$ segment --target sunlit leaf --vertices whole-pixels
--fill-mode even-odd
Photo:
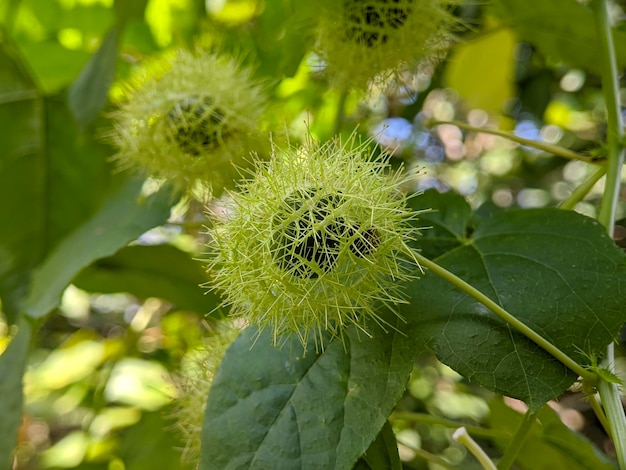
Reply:
[[[495,113],[502,113],[505,102],[514,95],[513,83],[515,38],[511,31],[506,29],[500,29],[459,45],[454,48],[445,72],[445,82],[461,96],[467,106]]]

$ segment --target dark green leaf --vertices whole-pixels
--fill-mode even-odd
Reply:
[[[84,125],[90,124],[98,115],[108,100],[108,90],[114,79],[120,32],[119,26],[114,26],[105,37],[99,49],[92,57],[68,91],[68,102],[74,116],[78,122]]]
[[[288,344],[281,349],[272,346],[269,332],[259,335],[255,328],[249,328],[240,335],[227,352],[213,383],[206,411],[202,439],[201,470],[233,468],[264,469],[270,468],[293,469],[350,469],[375,438],[404,389],[410,372],[414,352],[410,339],[397,332],[377,332],[372,340],[352,330],[345,336],[345,345],[337,340],[330,342],[324,351],[317,354],[312,344],[303,356],[300,344]]]
[[[58,244],[33,275],[31,289],[23,307],[25,313],[34,318],[42,317],[58,305],[63,291],[77,273],[95,260],[111,255],[152,227],[162,224],[167,219],[172,201],[169,192],[159,193],[141,202],[137,201],[142,182],[136,179],[131,179],[115,193],[111,196],[94,216]]]
[[[123,432],[121,442],[120,455],[124,462],[124,469],[129,470],[164,469],[171,470],[191,470],[195,466],[181,462],[181,450],[186,444],[180,439],[174,424],[165,420],[162,413],[154,412],[151,413],[144,413],[139,423],[129,428]]]
[[[541,53],[551,59],[565,62],[571,66],[578,67],[588,71],[599,73],[601,69],[601,61],[593,14],[591,10],[576,0],[553,0],[548,2],[540,0],[534,0],[522,2],[515,0],[497,0],[495,4],[501,17],[505,23],[516,31],[520,39],[537,47]],[[626,64],[626,33],[619,31],[614,31],[614,39],[616,47],[616,58],[619,66],[623,68]]]
[[[471,208],[462,196],[451,192],[441,193],[434,189],[429,189],[421,195],[409,199],[409,206],[416,211],[429,210],[420,214],[416,225],[422,229],[418,242],[419,247],[423,255],[429,258],[434,258],[448,251],[461,245],[466,241],[467,229],[471,216]]]
[[[118,22],[125,23],[130,20],[142,20],[144,16],[144,13],[148,0],[115,0],[114,6]]]
[[[96,142],[90,134],[79,130],[73,120],[64,100],[57,97],[42,98],[15,49],[6,39],[0,46],[0,119],[4,124],[0,129],[0,199],[11,203],[0,205],[0,216],[11,229],[0,231],[0,295],[3,301],[3,309],[11,323],[19,310],[19,303],[28,292],[30,272],[63,237],[82,223],[101,205],[106,194],[111,190],[112,182],[121,178],[111,178],[111,165],[106,161],[110,152],[107,146]]]
[[[362,458],[355,465],[354,470],[402,470],[402,465],[399,457],[396,439],[390,424],[386,422],[381,431],[372,443]]]
[[[22,385],[22,378],[26,365],[31,335],[31,327],[23,317],[18,323],[18,331],[6,350],[0,356],[0,397],[3,397],[0,401],[0,441],[0,468],[12,469],[13,452],[17,442],[17,436],[22,416],[22,404],[23,400]]]
[[[584,437],[565,426],[557,414],[549,406],[545,406],[537,413],[537,420],[531,428],[519,453],[516,463],[525,470],[533,470],[541,468],[576,470],[617,470],[617,465],[602,452],[597,449]],[[491,428],[507,433],[516,428],[522,423],[523,415],[507,406],[502,399],[498,398],[491,401],[490,406],[490,414],[488,420]],[[510,441],[503,439],[495,439],[495,443],[503,450],[507,447]]]
[[[200,286],[208,280],[200,263],[192,259],[190,255],[170,245],[148,246],[135,245],[123,248],[113,256],[99,260],[82,271],[72,282],[76,286],[87,291],[104,293],[127,292],[140,298],[159,297],[170,301],[181,309],[186,309],[205,314],[213,310],[219,303],[217,297]]]
[[[581,364],[589,364],[589,359],[598,355],[615,338],[626,319],[626,258],[596,221],[576,213],[551,209],[512,211],[484,220],[477,228],[472,238],[463,246],[452,250],[436,259],[439,264],[474,286]],[[428,273],[410,286],[411,303],[399,310],[411,321],[417,343],[427,343],[441,360],[469,379],[499,393],[525,400],[533,410],[560,393],[576,379],[575,375],[525,337],[515,332],[482,305],[433,273]]]

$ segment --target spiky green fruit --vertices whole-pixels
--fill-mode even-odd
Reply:
[[[250,152],[261,152],[266,146],[260,122],[266,107],[266,100],[262,86],[252,78],[252,70],[243,66],[234,58],[218,53],[197,53],[181,50],[169,57],[156,73],[145,72],[128,90],[124,100],[113,114],[114,129],[110,136],[118,150],[115,157],[120,166],[144,170],[150,175],[168,180],[180,188],[192,188],[198,183],[212,188],[214,194],[220,194],[224,187],[233,187],[240,174],[239,169],[248,165]]]
[[[342,85],[360,88],[376,77],[380,78],[400,68],[413,65],[424,59],[431,59],[440,55],[449,39],[451,30],[456,21],[449,10],[459,1],[452,0],[321,0],[316,5],[316,15],[319,19],[319,34],[317,46],[317,52],[326,64],[330,76]]]
[[[411,175],[389,171],[387,156],[371,160],[367,144],[357,144],[354,137],[347,142],[334,140],[322,145],[310,141],[298,149],[279,150],[275,148],[269,164],[259,163],[256,177],[241,186],[241,192],[233,193],[229,217],[216,223],[212,233],[214,240],[209,268],[213,287],[222,291],[225,304],[232,305],[232,313],[245,319],[249,323],[272,329],[275,343],[282,344],[286,334],[295,333],[303,344],[314,334],[319,346],[324,332],[340,336],[347,327],[354,324],[367,334],[372,321],[382,323],[377,310],[382,303],[391,306],[403,301],[402,283],[418,270],[413,252],[408,243],[417,233],[409,222],[417,215],[407,208],[400,188]]]

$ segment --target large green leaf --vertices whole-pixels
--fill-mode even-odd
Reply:
[[[436,262],[474,286],[581,364],[588,364],[615,338],[626,319],[626,255],[618,249],[596,221],[573,212],[549,209],[508,211],[481,222],[471,238],[462,245],[439,256]],[[536,408],[560,393],[576,379],[575,375],[528,339],[513,330],[481,304],[438,276],[427,272],[423,278],[413,283],[410,288],[411,302],[399,310],[409,319],[416,343],[427,343],[441,360],[469,379],[499,393],[519,398]]]
[[[0,445],[0,468],[12,469],[13,452],[17,442],[17,433],[21,422],[23,397],[22,390],[22,378],[26,365],[31,335],[31,327],[23,317],[18,324],[18,331],[5,351],[0,356],[0,398]]]
[[[536,421],[531,428],[518,455],[516,462],[522,469],[531,470],[542,468],[558,470],[616,470],[617,464],[610,460],[607,455],[597,449],[584,437],[565,426],[558,415],[550,407],[545,406],[538,412]],[[500,397],[490,402],[490,413],[488,419],[491,428],[500,431],[505,435],[521,425],[524,416],[507,406]],[[504,450],[511,442],[507,439],[494,439],[497,445]]]
[[[44,247],[39,235],[44,228],[42,181],[45,177],[42,170],[42,148],[45,138],[42,131],[43,101],[24,66],[17,57],[15,49],[9,45],[0,31],[0,120],[3,124],[0,128],[0,198],[3,202],[0,206],[0,218],[3,222],[3,227],[0,231],[0,295],[2,299],[4,312],[8,315],[9,321],[13,321],[17,313],[17,303],[24,294],[27,283],[27,273],[38,261],[42,255]]]
[[[87,291],[105,293],[128,292],[140,298],[159,297],[173,302],[178,308],[191,310],[204,314],[213,310],[219,303],[218,297],[199,286],[208,280],[200,263],[192,259],[190,255],[170,245],[146,246],[136,245],[123,248],[111,257],[99,260],[85,269],[72,281],[74,285]]]
[[[410,373],[415,350],[410,339],[398,332],[384,333],[380,330],[370,339],[354,330],[345,335],[345,344],[337,340],[330,342],[322,353],[316,353],[312,344],[303,356],[300,344],[287,345],[281,349],[272,346],[269,332],[259,335],[255,328],[250,328],[242,333],[228,350],[213,383],[207,406],[202,437],[202,452],[201,469],[318,469],[323,468],[350,469],[375,438],[404,389]]]
[[[62,96],[43,97],[37,89],[15,48],[6,37],[0,44],[0,120],[4,123],[0,128],[0,199],[10,202],[0,205],[0,216],[6,223],[0,234],[0,294],[5,312],[12,322],[20,308],[19,304],[28,292],[31,272],[64,237],[86,221],[126,178],[122,175],[111,176],[111,164],[107,162],[111,148],[96,140],[94,129],[79,130]]]
[[[515,0],[496,0],[497,10],[505,23],[516,31],[520,39],[535,46],[546,56],[554,60],[562,61],[572,66],[598,73],[601,69],[601,63],[593,13],[588,7],[576,0],[531,0],[522,2]],[[619,31],[614,31],[614,39],[616,47],[616,57],[621,68],[626,65],[626,33]]]
[[[36,270],[33,275],[31,289],[22,309],[29,317],[38,318],[44,316],[59,304],[62,293],[75,275],[95,260],[111,255],[149,229],[165,222],[169,215],[172,202],[171,192],[163,191],[143,201],[138,201],[142,181],[138,179],[131,179],[112,195],[94,215],[76,230],[63,239]]]

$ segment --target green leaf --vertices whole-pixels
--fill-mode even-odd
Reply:
[[[338,340],[331,341],[323,352],[317,353],[311,343],[304,355],[296,341],[279,349],[272,346],[270,331],[259,335],[256,329],[248,328],[229,348],[216,375],[209,395],[202,436],[201,470],[233,468],[264,469],[270,468],[293,469],[350,469],[375,438],[404,389],[410,373],[415,350],[410,339],[397,332],[384,333],[379,331],[370,339],[352,329],[344,337],[345,344]]]
[[[199,262],[192,259],[190,255],[170,245],[146,246],[136,245],[123,248],[111,257],[99,260],[82,271],[71,283],[86,291],[104,293],[127,292],[140,298],[159,297],[174,303],[178,308],[191,310],[204,314],[209,313],[220,303],[216,295],[199,286],[208,280],[204,270]]]
[[[549,209],[508,211],[481,222],[471,238],[465,244],[438,257],[436,262],[472,285],[505,308],[509,312],[581,364],[589,364],[617,335],[626,318],[626,255],[618,249],[596,221],[573,212]],[[499,393],[521,399],[535,409],[560,393],[577,378],[574,374],[525,337],[517,333],[481,304],[438,276],[428,272],[423,278],[412,283],[410,290],[411,303],[399,309],[410,322],[415,341],[433,349],[439,359],[472,381]]]
[[[545,406],[538,412],[536,421],[531,427],[517,458],[516,462],[522,469],[533,470],[540,468],[579,470],[616,470],[618,466],[602,452],[597,449],[584,437],[565,426],[557,414],[549,406]],[[500,397],[491,401],[488,420],[491,428],[501,432],[505,435],[520,425],[524,416],[507,406]],[[504,451],[510,442],[506,439],[494,439],[495,443]]]
[[[445,71],[444,81],[459,94],[468,107],[479,108],[494,113],[502,113],[504,104],[507,100],[514,96],[513,80],[514,72],[514,51],[516,44],[515,38],[511,31],[506,29],[499,29],[478,38],[456,46],[453,51]]]
[[[8,347],[0,356],[0,397],[3,397],[0,401],[0,441],[0,468],[13,468],[13,452],[17,442],[17,434],[21,423],[23,395],[22,390],[22,379],[26,365],[29,346],[32,331],[30,326],[26,320],[22,318],[18,323],[18,330]]]
[[[43,98],[34,83],[14,46],[5,38],[1,38],[0,53],[0,120],[3,124],[0,128],[0,199],[12,203],[0,205],[0,218],[10,224],[10,230],[0,230],[0,296],[3,302],[3,309],[11,323],[16,318],[20,303],[28,292],[30,272],[65,235],[74,230],[96,211],[108,193],[123,178],[111,176],[111,165],[106,161],[111,151],[108,147],[96,141],[89,131],[81,131],[74,122],[64,99],[57,96]]]
[[[120,33],[120,26],[114,26],[105,37],[99,49],[92,57],[68,91],[68,101],[71,111],[78,122],[84,125],[90,124],[97,116],[107,102],[109,88],[114,80]]]
[[[120,23],[125,23],[130,20],[143,20],[146,6],[147,6],[148,0],[114,0],[114,6],[117,18]]]
[[[429,189],[422,194],[409,200],[409,207],[416,211],[429,210],[421,213],[415,225],[420,228],[421,233],[417,243],[423,255],[432,259],[465,243],[467,235],[467,228],[471,218],[471,208],[462,196],[452,192],[440,193],[435,189]]]
[[[161,192],[143,201],[136,202],[143,182],[136,179],[131,179],[107,200],[97,213],[78,229],[62,240],[33,274],[31,289],[22,309],[29,316],[35,318],[44,316],[59,304],[62,293],[77,273],[95,260],[111,255],[149,229],[163,223],[168,217],[172,201],[170,192]]]
[[[591,10],[576,0],[553,0],[548,2],[540,0],[533,0],[522,2],[515,0],[496,0],[497,11],[506,24],[516,31],[520,40],[535,45],[543,55],[554,60],[562,61],[573,67],[578,67],[591,72],[599,72],[601,68],[601,61],[593,14]],[[614,42],[616,46],[616,59],[620,68],[626,66],[626,33],[619,31],[614,31]]]
[[[397,443],[394,433],[390,424],[386,422],[381,431],[363,456],[355,465],[354,470],[402,470],[402,464],[399,457]]]
[[[19,299],[24,295],[28,283],[27,272],[39,262],[43,248],[39,238],[43,223],[41,200],[38,184],[42,176],[37,170],[41,161],[40,149],[44,141],[40,122],[43,103],[36,87],[23,64],[19,59],[15,50],[0,33],[0,120],[3,124],[0,128],[0,200],[12,202],[0,205],[0,220],[4,221],[6,229],[0,230],[0,294],[3,304],[3,309],[10,323],[14,321],[17,315]]]

